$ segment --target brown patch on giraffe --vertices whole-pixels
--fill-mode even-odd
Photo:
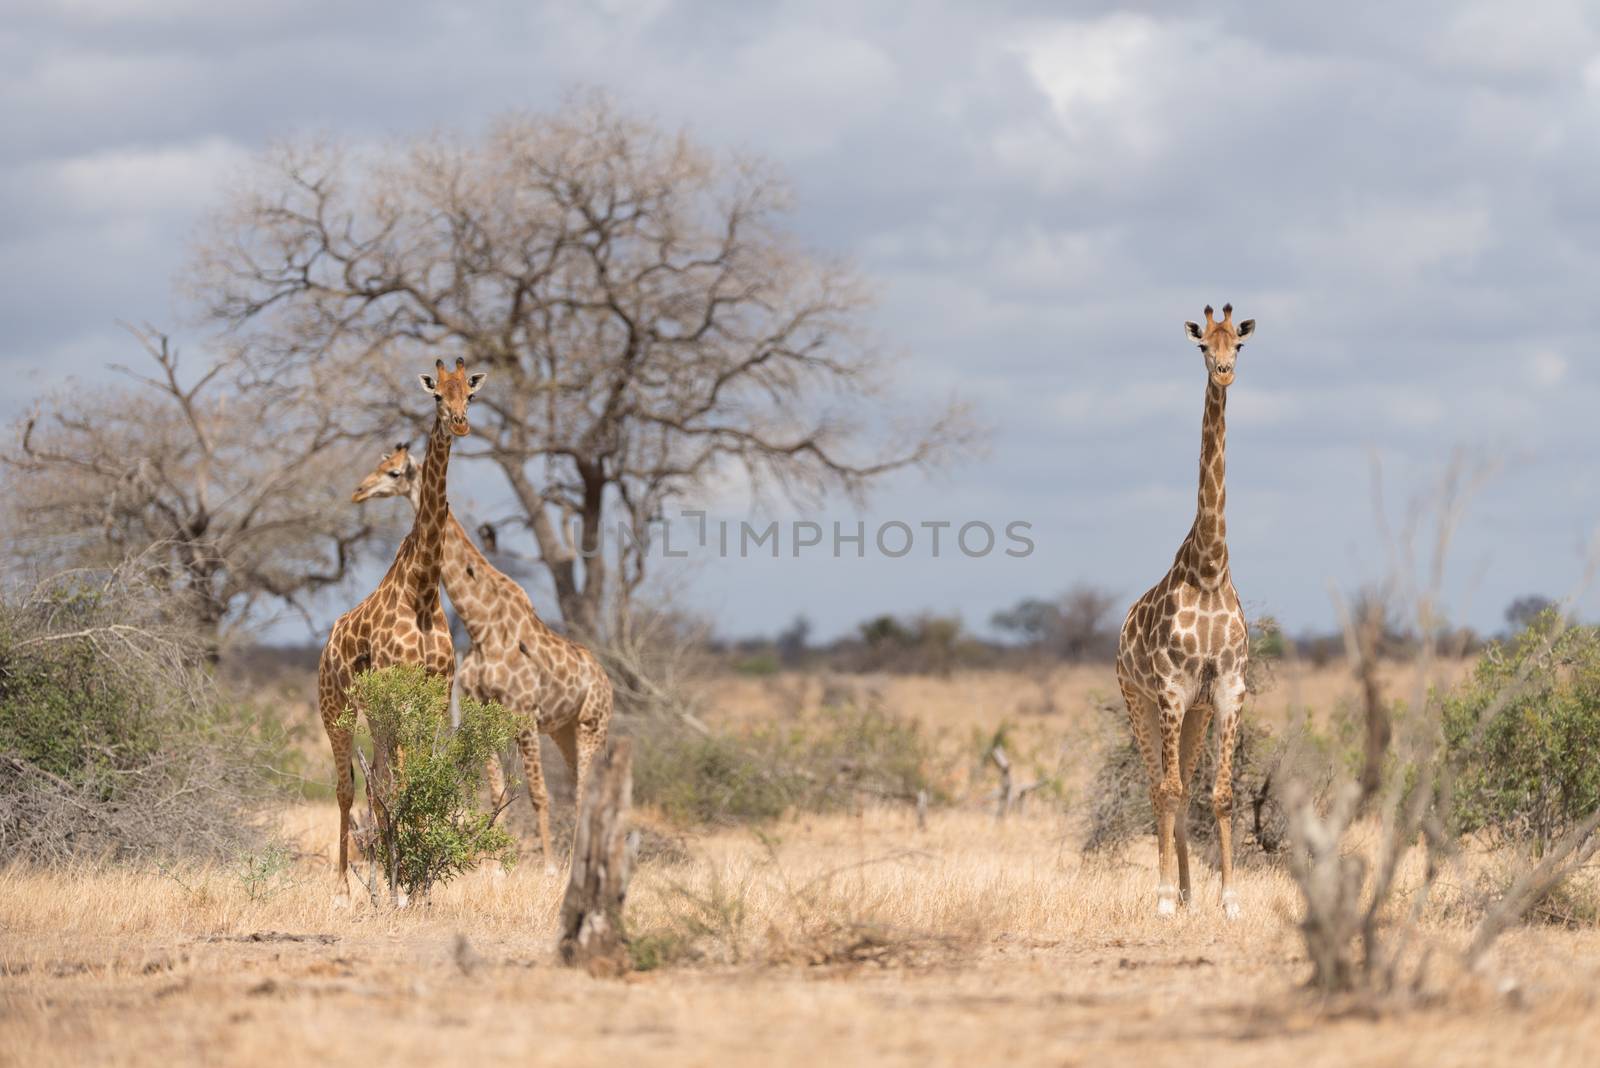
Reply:
[[[527,718],[538,727],[519,734],[517,742],[547,865],[554,861],[550,838],[548,792],[542,769],[538,731],[553,735],[573,775],[577,797],[581,797],[588,768],[607,740],[614,699],[608,676],[591,650],[552,631],[539,617],[525,591],[484,557],[455,517],[446,511],[441,581],[473,644],[459,668],[460,691],[481,701],[495,701]],[[363,500],[403,495],[420,511],[417,466],[399,446],[362,483],[355,496]],[[497,806],[504,798],[504,777],[497,759],[491,762],[490,782]]]
[[[1195,521],[1165,576],[1129,608],[1120,638],[1116,667],[1133,732],[1147,770],[1157,817],[1159,866],[1158,905],[1166,913],[1189,896],[1186,834],[1178,833],[1179,800],[1185,795],[1192,766],[1180,767],[1180,737],[1191,716],[1202,732],[1215,715],[1219,736],[1219,755],[1213,806],[1220,817],[1231,811],[1231,748],[1244,689],[1243,674],[1248,655],[1247,629],[1231,579],[1226,541],[1225,500],[1225,395],[1243,339],[1253,334],[1254,320],[1233,324],[1231,303],[1218,321],[1209,305],[1205,310],[1205,327],[1186,322],[1186,333],[1204,352],[1207,374]],[[1235,914],[1231,886],[1231,826],[1219,821],[1224,909]],[[1159,738],[1151,733],[1149,709],[1160,706]]]
[[[428,673],[452,678],[455,668],[454,654],[439,592],[447,502],[446,479],[452,438],[467,432],[466,406],[485,376],[467,374],[460,359],[453,373],[436,361],[437,378],[421,375],[425,387],[435,398],[436,413],[420,481],[418,512],[411,531],[403,540],[388,571],[371,594],[334,623],[319,662],[318,704],[334,758],[340,815],[338,877],[343,897],[348,898],[348,855],[353,794],[352,737],[343,715],[350,706],[349,685],[359,671],[405,663],[420,663]],[[381,750],[374,760],[374,774],[387,773]]]

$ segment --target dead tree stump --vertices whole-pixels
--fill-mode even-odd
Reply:
[[[585,966],[593,975],[617,975],[627,971],[630,965],[623,909],[632,865],[627,823],[632,791],[630,739],[615,739],[606,753],[598,756],[590,767],[576,827],[570,878],[562,908],[560,957],[569,966]]]

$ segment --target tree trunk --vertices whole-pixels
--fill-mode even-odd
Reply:
[[[580,472],[584,485],[584,497],[579,534],[584,573],[579,609],[576,617],[568,622],[577,629],[581,638],[593,641],[599,638],[600,619],[608,578],[608,561],[605,554],[603,519],[604,514],[603,503],[606,481],[599,462],[592,464],[580,464]]]
[[[541,561],[549,573],[563,621],[569,634],[580,639],[591,639],[596,635],[597,615],[591,612],[589,592],[594,580],[588,569],[595,561],[586,561],[583,586],[579,584],[576,554],[565,542],[566,532],[553,523],[548,512],[549,505],[523,471],[518,460],[502,461],[501,466],[527,519],[539,551]]]
[[[631,739],[615,739],[608,751],[597,758],[589,770],[577,822],[569,886],[562,907],[560,957],[569,966],[584,966],[594,976],[616,976],[629,970],[630,962],[623,911],[631,869],[632,851],[627,830],[627,817],[631,799]]]
[[[582,629],[582,595],[578,587],[578,562],[575,554],[562,540],[563,533],[550,521],[549,504],[528,479],[517,460],[502,460],[501,467],[528,520],[528,527],[533,533],[533,539],[539,546],[539,560],[550,573],[550,584],[555,586],[555,602],[562,611],[562,621],[569,630]]]

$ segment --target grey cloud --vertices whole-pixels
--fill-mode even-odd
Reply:
[[[1600,36],[1587,4],[1483,4],[1221,5],[1077,3],[745,5],[636,0],[580,5],[344,3],[213,5],[145,0],[22,7],[0,37],[0,86],[28,104],[0,120],[0,262],[9,282],[0,307],[10,328],[0,354],[36,390],[62,369],[87,374],[124,356],[112,320],[176,317],[169,285],[194,222],[229,163],[274,138],[317,129],[368,140],[444,124],[471,128],[505,107],[553,107],[571,84],[593,84],[723,150],[772,156],[796,187],[795,229],[813,248],[856,257],[884,294],[876,322],[887,346],[907,353],[907,396],[966,393],[997,431],[989,454],[936,483],[900,480],[870,514],[908,519],[950,512],[1035,519],[1041,548],[1024,566],[903,561],[886,568],[701,568],[693,585],[729,631],[776,626],[792,604],[834,630],[876,609],[960,608],[976,623],[1005,601],[1093,578],[1132,597],[1158,576],[1189,522],[1203,378],[1178,324],[1227,299],[1261,322],[1231,402],[1230,529],[1244,599],[1293,623],[1328,619],[1325,584],[1382,565],[1369,518],[1368,455],[1381,452],[1396,496],[1437,471],[1455,445],[1475,445],[1516,459],[1483,500],[1483,526],[1464,543],[1477,571],[1472,620],[1487,627],[1516,592],[1559,592],[1579,568],[1573,547],[1600,516],[1600,491],[1571,472],[1592,451],[1600,378],[1589,355],[1588,306],[1600,277],[1600,207],[1593,192],[1600,94]],[[494,513],[502,491],[481,471],[463,484],[473,506]]]

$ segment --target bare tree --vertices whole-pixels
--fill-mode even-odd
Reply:
[[[373,529],[347,501],[352,444],[336,422],[334,410],[314,392],[292,398],[230,378],[227,359],[185,383],[177,352],[167,337],[147,327],[132,332],[156,368],[152,376],[117,366],[130,382],[109,388],[63,390],[20,423],[15,447],[0,455],[4,468],[11,533],[37,561],[77,567],[113,567],[132,557],[163,580],[180,610],[204,635],[213,657],[234,626],[255,619],[262,605],[274,602],[305,614],[307,597],[342,580]]]
[[[957,407],[902,419],[905,404],[884,404],[886,362],[860,328],[869,301],[851,269],[804,252],[780,226],[787,199],[781,183],[763,165],[718,160],[688,140],[619,114],[597,98],[576,100],[560,114],[504,116],[479,139],[433,136],[365,153],[320,143],[292,144],[262,159],[255,186],[238,191],[195,259],[195,293],[217,323],[272,343],[275,373],[337,363],[364,369],[378,423],[394,419],[396,391],[415,358],[456,355],[495,372],[471,456],[489,460],[502,471],[536,542],[568,626],[591,634],[602,628],[603,606],[620,606],[645,577],[647,533],[666,505],[728,478],[803,499],[836,489],[859,493],[888,471],[936,462],[968,433]],[[631,537],[605,538],[613,521]]]

